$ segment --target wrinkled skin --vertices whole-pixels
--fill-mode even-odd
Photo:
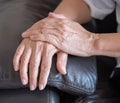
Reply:
[[[56,47],[60,50],[72,55],[83,56],[89,56],[91,55],[90,52],[92,50],[92,46],[94,42],[94,36],[96,35],[86,30],[78,23],[71,20],[67,18],[62,15],[51,13],[50,12],[49,17],[50,19],[46,22],[44,21],[40,24],[42,25],[40,30],[39,31],[34,29],[32,32],[32,33],[28,31],[23,34],[22,35],[23,38],[28,37],[32,40],[37,41],[42,41],[47,42],[54,45]],[[39,21],[38,24],[39,26]]]
[[[66,74],[67,55],[67,54],[59,50],[51,44],[39,41],[33,41],[28,38],[24,38],[20,45],[18,47],[15,54],[13,61],[13,63],[15,71],[20,71],[20,76],[23,84],[26,85],[29,81],[30,86],[30,90],[35,90],[38,84],[40,90],[43,90],[45,87],[47,83],[47,81],[50,71],[51,66],[52,58],[55,53],[57,53],[57,66],[56,64],[58,71],[62,74]],[[42,22],[47,22],[50,18],[49,19],[48,17],[44,19],[39,21],[40,22],[35,23],[32,27],[25,31],[26,32],[32,33],[34,31],[38,32],[39,31],[43,28],[42,26]],[[39,79],[38,81],[38,77],[39,75]],[[29,70],[29,74],[28,72]]]

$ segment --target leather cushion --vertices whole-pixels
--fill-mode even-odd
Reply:
[[[48,85],[56,87],[63,91],[64,91],[68,93],[79,95],[84,95],[93,93],[95,91],[96,85],[97,76],[96,69],[96,61],[95,57],[84,58],[72,56],[69,55],[67,67],[67,73],[66,75],[62,75],[59,73],[58,72],[56,68],[55,61],[56,63],[56,58],[53,59],[53,62],[51,71],[48,82]]]
[[[46,88],[46,89],[42,91],[36,90],[32,92],[31,92],[26,88],[24,89],[12,89],[6,90],[8,89],[4,90],[0,90],[1,91],[0,94],[0,103],[60,103],[59,93],[57,91],[50,88]]]
[[[53,11],[60,1],[60,0],[11,0],[12,1],[6,0],[1,0],[0,3],[0,52],[0,89],[5,88],[3,89],[10,88],[17,88],[26,87],[22,85],[20,80],[19,73],[14,71],[13,68],[12,62],[15,51],[22,39],[21,37],[21,33],[31,26],[32,24],[45,17],[46,17],[49,11]],[[53,62],[52,69],[48,83],[48,85],[50,85],[56,87],[61,90],[71,93],[82,94],[89,94],[93,92],[94,92],[97,78],[96,67],[95,57],[83,58],[76,57],[72,56],[69,56],[67,68],[68,73],[64,76],[60,74],[56,71],[55,60],[54,58]]]

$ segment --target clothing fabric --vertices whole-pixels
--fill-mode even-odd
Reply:
[[[90,7],[91,12],[91,16],[94,18],[102,20],[103,19],[108,15],[114,11],[115,9],[116,13],[116,19],[118,24],[117,31],[118,32],[120,32],[120,0],[84,0],[86,4]],[[117,67],[120,67],[120,58],[116,58],[117,60]]]

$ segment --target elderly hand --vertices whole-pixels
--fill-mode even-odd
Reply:
[[[30,86],[30,90],[35,90],[38,84],[40,90],[44,89],[44,88],[46,85],[47,81],[50,71],[52,60],[53,55],[57,52],[58,52],[57,48],[50,44],[41,42],[39,41],[31,41],[30,39],[26,38],[25,38],[18,47],[15,54],[13,61],[14,68],[17,72],[19,70],[20,72],[20,76],[23,84],[26,85],[28,82],[29,81]],[[67,54],[61,52],[57,54],[57,67],[58,71],[62,73],[63,74],[67,73],[66,72],[67,57]],[[38,75],[39,77],[39,84],[38,81]],[[29,74],[28,72],[29,70]]]
[[[49,18],[48,22],[43,22],[41,23],[42,27],[38,30],[40,31],[34,29],[32,32],[32,33],[28,31],[21,35],[24,37],[22,38],[29,37],[32,39],[30,40],[42,41],[47,42],[52,44],[58,48],[62,51],[63,51],[69,54],[80,56],[90,56],[92,52],[92,46],[93,46],[96,39],[95,35],[92,33],[84,29],[81,25],[76,22],[72,21],[68,19],[62,15],[51,13],[49,15],[50,20]],[[32,30],[32,27],[31,28]]]

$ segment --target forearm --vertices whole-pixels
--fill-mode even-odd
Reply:
[[[84,0],[63,0],[55,10],[54,13],[61,14],[62,14],[69,18],[82,24],[83,23],[85,23],[91,20],[90,9],[86,3],[85,4]]]
[[[94,43],[92,47],[93,47],[92,54],[97,55],[101,55],[115,57],[120,57],[120,33],[112,33],[110,34],[100,34],[96,35],[97,37],[95,41],[94,39]]]

